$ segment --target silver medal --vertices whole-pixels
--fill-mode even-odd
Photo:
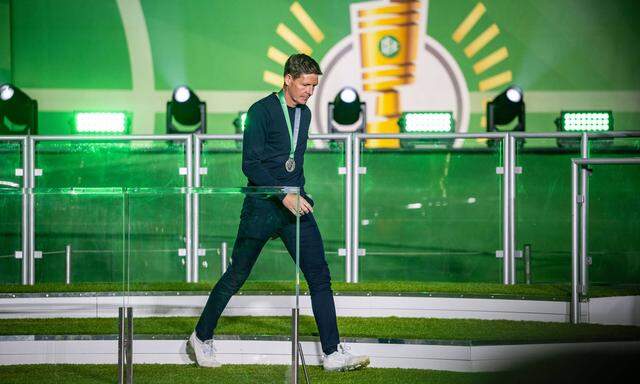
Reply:
[[[295,162],[293,158],[289,158],[286,162],[285,164],[285,168],[287,172],[293,172],[295,169]]]

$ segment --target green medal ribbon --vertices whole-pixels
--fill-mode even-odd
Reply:
[[[300,121],[300,108],[296,108],[295,115],[295,123],[293,131],[292,130],[289,114],[288,112],[283,89],[277,94],[283,111],[284,116],[287,126],[287,130],[289,134],[290,138],[290,151],[289,158],[285,164],[285,168],[288,172],[292,172],[295,168],[295,163],[294,156],[298,137]]]

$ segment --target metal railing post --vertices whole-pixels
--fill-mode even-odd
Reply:
[[[517,277],[516,274],[516,263],[515,220],[516,198],[515,182],[516,176],[515,168],[516,170],[516,138],[510,135],[509,136],[509,167],[508,171],[509,175],[509,235],[509,284],[516,284]]]
[[[511,184],[510,183],[511,167],[510,163],[511,159],[510,150],[511,144],[510,135],[507,133],[503,138],[503,186],[502,190],[503,206],[503,257],[503,284],[508,286],[511,282],[510,276],[511,270],[511,257],[510,253],[511,247],[510,241],[511,237],[510,231],[511,227],[510,220],[510,210],[511,206],[510,195]]]
[[[71,284],[71,245],[66,245],[65,248],[65,282],[67,285]]]
[[[26,171],[28,175],[28,233],[28,252],[25,256],[28,260],[26,261],[28,273],[27,274],[27,285],[35,285],[35,203],[34,196],[31,189],[35,187],[35,139],[31,136],[27,136],[28,146],[28,168]]]
[[[292,308],[292,334],[291,338],[292,342],[292,349],[291,384],[298,384],[298,373],[299,357],[299,353],[298,346],[299,348],[298,339],[298,312],[298,308]]]
[[[133,307],[126,307],[127,314],[126,315],[127,319],[126,324],[126,329],[125,331],[127,344],[126,345],[126,352],[125,350],[127,360],[126,371],[126,380],[127,384],[133,384]]]
[[[351,279],[351,283],[358,283],[359,279],[359,208],[360,192],[359,188],[360,174],[360,162],[361,158],[360,153],[361,139],[359,135],[355,133],[353,143],[353,181],[352,186],[353,190],[352,217],[352,241],[351,266],[352,270]]]
[[[222,241],[220,250],[221,262],[221,274],[223,274],[227,271],[228,261],[228,246],[227,242],[223,242]]]
[[[192,243],[193,245],[192,218],[192,192],[191,188],[193,185],[193,164],[192,160],[193,156],[193,138],[190,134],[186,139],[185,149],[187,174],[186,175],[186,180],[187,192],[185,196],[185,245],[186,251],[185,260],[186,274],[185,278],[188,283],[193,282],[194,274],[194,257]]]
[[[571,198],[572,214],[572,243],[571,286],[571,296],[570,317],[571,323],[578,324],[580,311],[579,304],[579,292],[578,288],[579,272],[578,247],[579,245],[578,236],[578,226],[578,206],[581,200],[578,191],[578,164],[572,162],[571,178],[572,192]]]
[[[22,139],[22,188],[22,222],[21,220],[22,230],[21,236],[22,244],[22,274],[21,281],[23,285],[29,285],[29,272],[30,268],[29,263],[30,247],[30,240],[29,205],[30,198],[28,193],[30,186],[30,167],[29,163],[30,157],[30,142],[27,137]]]
[[[587,166],[582,166],[580,173],[580,193],[582,197],[582,203],[580,209],[580,293],[583,295],[587,295],[588,291],[588,252],[587,225],[588,203],[588,183],[589,171]],[[586,133],[583,133],[581,139],[581,157],[586,160],[589,156],[588,149],[588,137]]]
[[[352,160],[353,158],[354,139],[352,133],[346,137],[344,150],[345,154],[346,177],[345,186],[345,248],[346,252],[345,257],[345,280],[348,284],[352,282],[352,259],[353,255],[352,232],[353,224],[352,220],[354,200],[353,199],[353,173],[354,168]]]
[[[119,307],[118,310],[118,353],[118,384],[125,384],[125,359],[126,361],[125,352],[125,307]]]
[[[192,197],[193,206],[192,217],[192,246],[194,262],[193,263],[193,272],[192,279],[194,283],[199,282],[199,259],[200,255],[199,240],[199,193],[194,193]],[[196,189],[201,186],[200,168],[201,168],[201,153],[202,141],[198,135],[194,135],[193,148],[193,156],[194,154],[192,171],[193,179],[193,185]]]
[[[118,351],[118,384],[133,384],[133,316],[132,307],[119,307],[119,320]]]

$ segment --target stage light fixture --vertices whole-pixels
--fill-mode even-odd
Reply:
[[[0,85],[0,134],[13,135],[24,135],[28,134],[32,135],[37,134],[38,116],[38,111],[37,102],[31,98],[18,88],[11,84],[7,84]]]
[[[487,132],[504,132],[505,130],[498,127],[508,125],[517,119],[517,123],[507,131],[516,131],[525,132],[525,108],[524,95],[522,89],[515,85],[511,85],[487,104],[486,117],[487,115]],[[487,140],[488,146],[494,146],[497,140]],[[524,139],[518,139],[516,143],[520,146],[524,144]]]
[[[556,124],[559,131],[572,132],[604,132],[613,130],[613,115],[611,111],[562,111],[559,120]]]
[[[614,127],[614,120],[612,111],[608,110],[600,111],[561,111],[560,116],[554,120],[557,131],[562,132],[582,133],[585,132],[589,133],[606,132],[613,131]],[[576,138],[557,138],[557,147],[576,148],[580,146],[580,139]],[[613,138],[601,138],[591,141],[591,145],[594,147],[611,145],[613,142]]]
[[[206,103],[201,101],[195,93],[188,86],[182,85],[175,88],[172,95],[172,99],[167,103],[166,110],[166,123],[167,133],[173,134],[176,133],[206,133]]]
[[[403,112],[398,122],[402,132],[409,133],[448,133],[453,132],[454,128],[453,112]]]
[[[359,95],[353,87],[345,87],[337,94],[333,102],[328,103],[328,124],[330,132],[337,133],[344,133],[363,132],[366,125],[366,104],[360,101]]]
[[[403,112],[398,120],[398,125],[402,133],[421,133],[425,134],[432,133],[450,133],[455,131],[455,122],[452,112],[442,111],[423,111],[421,112]],[[451,147],[453,143],[453,139],[435,139],[423,140],[403,138],[400,142],[402,148],[434,148]]]
[[[75,128],[78,133],[120,134],[124,134],[127,133],[128,121],[126,114],[123,112],[76,112],[74,118]]]

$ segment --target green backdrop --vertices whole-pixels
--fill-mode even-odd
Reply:
[[[39,100],[40,134],[70,134],[73,110],[82,109],[109,109],[119,105],[114,95],[125,95],[135,119],[131,132],[164,132],[163,106],[173,86],[184,83],[209,96],[209,133],[232,133],[235,113],[274,88],[263,81],[263,70],[279,73],[282,68],[265,55],[269,46],[293,53],[274,31],[280,21],[298,34],[311,40],[289,10],[293,1],[223,0],[0,0],[0,81],[11,81]],[[502,262],[494,256],[501,243],[501,206],[500,177],[494,172],[502,153],[482,147],[470,150],[412,151],[364,151],[362,161],[368,170],[361,183],[361,244],[368,252],[361,260],[361,280],[385,279],[500,282]],[[496,22],[502,33],[485,48],[488,53],[504,45],[510,50],[504,66],[513,72],[513,82],[524,86],[527,103],[527,131],[555,131],[553,120],[566,104],[588,109],[604,104],[615,113],[616,130],[637,130],[640,125],[640,53],[635,47],[640,31],[638,1],[562,0],[483,0],[487,11],[475,28],[482,30]],[[557,149],[554,140],[529,140],[518,159],[525,172],[518,177],[518,248],[532,244],[535,282],[569,282],[570,208],[569,159],[578,152]],[[182,147],[176,143],[149,145],[84,144],[39,144],[35,161],[45,174],[37,179],[38,187],[101,187],[124,186],[171,187],[184,185],[176,169],[183,165]],[[620,167],[593,174],[592,251],[594,280],[601,282],[637,283],[640,276],[638,170]],[[61,251],[68,242],[79,250],[108,250],[120,247],[114,201],[78,200],[40,202],[37,247],[44,251]],[[181,280],[185,272],[176,251],[182,244],[181,200],[167,198],[148,202],[140,207],[139,251],[134,268],[148,272],[137,277],[142,280]],[[317,215],[327,246],[328,257],[335,279],[344,279],[343,258],[337,254],[344,241],[343,177],[336,170],[345,163],[341,150],[311,150],[306,164],[307,188],[317,201]],[[457,45],[451,34],[478,2],[473,0],[429,0],[427,33],[443,45],[458,63],[470,88],[472,107],[470,131],[480,132],[481,98],[498,92],[478,92],[478,78],[463,50],[471,35]],[[233,242],[239,211],[239,200],[217,205],[204,203],[203,246],[209,249],[202,275],[214,279],[220,268],[216,251],[222,241]],[[303,1],[299,2],[322,30],[326,39],[312,47],[319,61],[329,49],[350,33],[349,1]],[[210,186],[242,185],[245,181],[240,171],[240,155],[235,146],[208,143],[203,160],[210,170],[203,183]],[[2,200],[1,281],[19,281],[19,262],[9,256],[19,247],[20,201],[9,198]],[[109,252],[99,264],[82,260],[94,254],[86,253],[74,269],[74,280],[112,280],[116,262]],[[290,272],[277,243],[262,258],[253,278],[289,278]],[[19,182],[13,171],[21,164],[18,145],[0,142],[0,177]],[[61,257],[39,261],[37,281],[62,281]],[[617,140],[614,146],[593,155],[631,156],[639,152],[638,140]],[[140,126],[133,105],[150,115],[151,130]],[[143,253],[145,249],[161,250],[155,254]]]
[[[7,64],[7,24],[0,22],[0,76],[5,76],[10,67],[13,82],[21,88],[40,90],[66,90],[63,95],[38,92],[42,133],[70,133],[69,112],[60,103],[71,106],[87,97],[81,90],[132,90],[136,79],[154,71],[148,86],[157,91],[167,91],[184,82],[197,91],[220,91],[210,104],[210,133],[230,133],[235,112],[247,109],[252,100],[274,88],[262,79],[264,69],[280,74],[281,67],[266,56],[267,48],[273,46],[286,53],[293,53],[292,48],[276,35],[276,26],[281,22],[307,41],[313,41],[288,9],[294,1],[270,0],[267,7],[261,0],[224,1],[220,0],[136,0],[128,1],[102,0],[2,0],[0,4],[0,18],[5,17],[7,4],[11,5],[12,21],[10,25],[12,60]],[[430,0],[428,4],[428,34],[444,46],[460,66],[472,94],[471,131],[480,131],[481,94],[477,90],[479,77],[472,70],[473,61],[464,55],[463,49],[478,33],[495,22],[501,33],[482,50],[483,56],[504,45],[510,53],[504,64],[490,69],[482,76],[489,76],[507,68],[513,72],[513,81],[536,96],[529,109],[527,130],[532,131],[554,131],[553,120],[565,104],[590,109],[603,103],[615,112],[616,130],[636,130],[640,121],[640,77],[637,72],[640,62],[640,53],[634,48],[640,28],[635,19],[640,12],[640,3],[633,0],[600,1],[596,0],[495,0],[481,1],[487,10],[472,32],[458,45],[452,38],[453,31],[479,2],[474,0]],[[312,45],[314,57],[319,60],[339,41],[350,33],[349,1],[307,1],[299,2],[324,33],[324,40]],[[164,132],[162,104],[157,101],[159,117],[150,121],[157,133]],[[127,35],[144,37],[142,46],[128,47]],[[149,55],[150,60],[137,65],[135,55]],[[233,99],[237,92],[250,92],[249,96]],[[211,105],[227,99],[223,106]],[[134,125],[133,133],[142,129]],[[96,109],[105,106],[96,102]],[[126,25],[122,20],[134,20]]]

